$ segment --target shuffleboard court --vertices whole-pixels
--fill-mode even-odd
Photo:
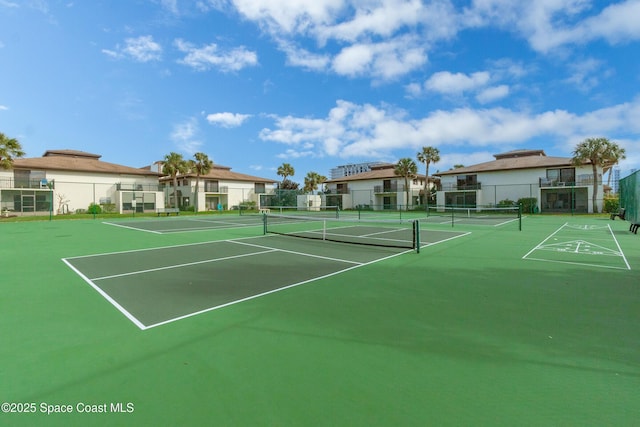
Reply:
[[[218,241],[66,258],[62,260],[140,329],[147,329],[317,280],[412,251],[404,249],[372,246],[356,247],[349,244],[324,241],[310,241],[291,237],[270,235],[243,239]],[[446,231],[431,231],[424,234],[423,247],[464,236],[469,233]]]
[[[609,225],[592,225],[565,223],[525,255],[523,259],[600,267],[605,268],[631,270],[630,266],[614,234]]]

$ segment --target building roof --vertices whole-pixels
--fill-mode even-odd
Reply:
[[[395,164],[389,163],[383,163],[383,164],[372,166],[370,171],[360,173],[329,180],[324,183],[337,183],[358,181],[373,180],[396,178],[401,178],[395,174]],[[418,174],[417,178],[424,178],[424,175]]]
[[[214,164],[214,166],[208,174],[200,176],[200,179],[210,179],[228,181],[241,181],[257,183],[274,183],[277,181],[273,180],[249,175],[231,171],[230,167]],[[179,175],[177,179],[190,178],[196,178],[196,173],[187,173],[189,174]],[[170,181],[172,178],[168,176],[164,176],[159,180],[164,181]]]
[[[148,169],[136,168],[100,161],[101,155],[73,150],[47,150],[42,157],[15,159],[13,163],[13,169],[21,169],[63,171],[113,174],[124,175],[159,176],[159,174]]]
[[[472,173],[489,172],[525,169],[533,169],[555,167],[568,167],[573,165],[571,158],[563,157],[552,157],[548,156],[541,150],[515,150],[506,153],[494,155],[495,160],[474,165],[436,173],[434,175],[439,176],[456,175],[460,175]]]

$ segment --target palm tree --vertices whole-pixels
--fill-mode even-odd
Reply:
[[[429,165],[432,163],[437,163],[440,159],[440,155],[439,150],[435,147],[428,146],[430,147],[422,147],[422,151],[417,153],[417,158],[420,162],[425,164],[426,169],[424,189],[425,205],[429,204],[428,203],[429,185]]]
[[[278,167],[277,171],[277,175],[283,177],[282,183],[284,183],[289,176],[293,176],[295,172],[294,168],[288,163],[283,163],[282,165]]]
[[[13,162],[15,158],[23,157],[25,154],[22,150],[21,144],[19,143],[17,139],[7,137],[4,133],[0,133],[0,169],[11,169],[13,166]]]
[[[573,152],[572,164],[577,165],[581,165],[587,163],[591,163],[593,175],[593,192],[592,201],[594,213],[598,213],[597,201],[598,179],[597,169],[599,165],[604,168],[613,166],[620,160],[625,158],[625,150],[606,138],[601,137],[597,138],[588,138],[577,145]]]
[[[304,181],[305,183],[304,187],[304,191],[308,192],[312,192],[318,189],[318,185],[322,184],[326,182],[327,178],[315,172],[308,172],[307,176],[306,176]]]
[[[403,177],[405,182],[406,204],[406,208],[408,211],[409,201],[409,179],[414,179],[417,175],[418,169],[416,163],[410,158],[401,158],[395,166],[394,171],[397,176]]]
[[[611,182],[611,178],[613,170],[613,166],[617,164],[621,160],[625,159],[626,157],[624,149],[620,147],[616,144],[612,144],[609,158],[606,165],[603,166],[603,174],[609,171],[607,184],[610,188]]]
[[[173,180],[174,194],[174,207],[178,209],[178,200],[177,177],[179,174],[183,174],[187,173],[188,169],[188,163],[184,160],[182,155],[178,153],[172,152],[170,154],[166,155],[163,164],[162,172],[166,175],[171,176]]]
[[[207,154],[200,152],[194,154],[194,160],[189,160],[189,168],[191,171],[196,173],[196,183],[195,188],[194,209],[196,214],[198,211],[198,199],[199,183],[201,175],[206,175],[210,172],[213,167],[213,162],[208,158]]]

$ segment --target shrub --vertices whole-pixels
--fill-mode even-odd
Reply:
[[[619,197],[617,196],[605,196],[603,200],[604,204],[603,209],[603,213],[616,213],[618,212],[620,207],[619,204]]]
[[[504,199],[506,200],[502,200],[497,203],[497,207],[511,207],[516,205],[517,204],[513,201],[509,199]]]
[[[99,204],[91,203],[88,208],[87,213],[92,214],[98,214],[102,213],[102,209]]]
[[[116,211],[116,207],[115,203],[106,203],[101,205],[102,209],[102,212],[107,213],[115,213]]]
[[[537,198],[532,197],[530,198],[520,198],[517,203],[522,206],[522,212],[525,213],[533,213],[537,212]]]

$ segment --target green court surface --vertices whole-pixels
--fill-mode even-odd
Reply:
[[[260,217],[215,218],[204,216],[195,218],[146,218],[121,221],[82,220],[0,223],[2,276],[1,288],[0,425],[63,425],[382,426],[635,426],[640,416],[640,237],[629,232],[628,223],[599,216],[533,216],[522,218],[522,232],[513,223],[460,223],[423,221],[420,232],[421,250],[355,245],[264,234]]]

